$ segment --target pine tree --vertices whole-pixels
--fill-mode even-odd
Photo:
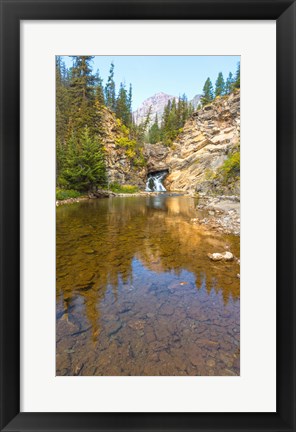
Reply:
[[[215,97],[224,95],[225,89],[225,84],[222,72],[219,72],[215,85]]]
[[[60,172],[58,182],[61,185],[66,186],[70,188],[76,188],[77,184],[76,185],[76,180],[80,173],[81,168],[79,164],[79,152],[78,143],[73,132],[72,132],[67,142],[66,149],[66,153],[64,156],[64,161],[63,168]]]
[[[234,82],[233,75],[230,71],[228,77],[229,78],[227,78],[225,86],[225,94],[230,94],[232,91]]]
[[[70,139],[68,145],[68,151],[65,169],[63,173],[63,176],[70,188],[76,189],[82,191],[90,191],[96,187],[106,185],[106,173],[104,157],[102,146],[98,140],[90,136],[88,127],[85,127],[81,134],[79,142],[78,143],[73,134]]]
[[[150,106],[147,112],[144,120],[138,125],[137,125],[133,122],[131,125],[130,136],[132,139],[136,141],[137,145],[138,148],[143,147],[144,143],[149,141],[149,132],[148,127],[150,123],[151,117],[151,113],[152,107]]]
[[[92,69],[90,64],[94,56],[74,56],[73,59],[74,63],[70,71],[69,90],[69,102],[70,106],[69,121],[69,135],[73,132],[77,133],[87,126],[93,136],[96,132],[95,122],[96,113],[94,109],[93,110],[95,99],[95,88],[96,78],[92,73]]]
[[[81,187],[85,190],[92,190],[94,187],[106,185],[106,170],[104,157],[103,148],[102,144],[95,138],[91,138],[88,131],[88,128],[85,128],[81,140],[81,156],[80,160],[83,167],[83,171],[81,174]]]
[[[240,87],[240,61],[237,66],[237,72],[236,70],[235,80],[233,86],[234,89],[239,89]]]
[[[123,83],[121,83],[117,99],[116,100],[116,107],[115,112],[117,117],[121,120],[124,125],[128,127],[130,123],[130,115],[129,100],[125,86]]]
[[[67,133],[68,128],[69,108],[69,96],[67,86],[68,86],[67,77],[67,71],[65,65],[60,56],[57,56],[56,59],[56,175],[58,179],[59,174],[63,168],[65,157],[65,144]]]
[[[189,103],[188,108],[188,115],[187,119],[188,118],[192,115],[195,110],[193,104],[191,103]],[[197,108],[198,110],[198,107]]]
[[[179,124],[178,111],[176,101],[174,98],[172,101],[168,101],[168,103],[166,107],[165,108],[163,117],[162,122],[162,140],[165,145],[170,146],[173,141],[176,137],[178,133],[180,122]]]
[[[71,69],[71,76],[70,85],[71,89],[72,99],[71,103],[79,107],[82,100],[93,101],[94,97],[94,91],[95,77],[92,73],[92,69],[89,63],[93,60],[94,56],[73,56],[73,66]]]
[[[101,77],[100,76],[99,69],[96,74],[96,78],[95,95],[96,100],[102,105],[105,105],[105,99],[104,94],[103,81]]]
[[[158,122],[158,118],[157,113],[155,119],[155,120],[149,131],[149,143],[153,144],[158,143],[161,139],[160,130]]]
[[[129,117],[129,124],[126,126],[130,126],[132,122],[132,84],[130,84],[129,88],[128,97],[128,101]]]
[[[214,99],[213,92],[213,88],[212,83],[209,77],[208,77],[204,85],[203,89],[203,93],[201,98],[201,102],[202,106],[204,106],[208,104]]]
[[[115,112],[116,106],[116,94],[114,78],[114,63],[112,62],[110,67],[108,80],[106,85],[105,88],[105,98],[106,106],[110,108],[111,110]]]

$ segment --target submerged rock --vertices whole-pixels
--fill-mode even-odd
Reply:
[[[232,261],[234,258],[233,254],[231,252],[227,251],[223,253],[212,253],[214,254],[208,253],[207,257],[208,256],[212,261]]]
[[[128,323],[128,326],[132,329],[137,331],[138,330],[143,330],[145,325],[145,322],[142,320],[135,320],[137,321],[132,321]]]

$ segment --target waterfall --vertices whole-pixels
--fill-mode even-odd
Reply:
[[[159,171],[161,172],[156,172],[148,174],[146,185],[146,191],[149,192],[153,192],[157,191],[158,192],[162,192],[166,191],[166,190],[162,183],[163,179],[165,178],[168,173],[167,171]]]

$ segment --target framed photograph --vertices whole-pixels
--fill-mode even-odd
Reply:
[[[1,277],[1,431],[50,430],[176,430],[295,430],[295,283],[294,279],[295,51],[295,1],[200,2],[100,1],[2,1],[1,6]]]

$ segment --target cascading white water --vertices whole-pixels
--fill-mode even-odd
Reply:
[[[146,191],[149,192],[162,192],[166,191],[165,187],[163,186],[162,181],[168,173],[167,171],[160,171],[162,172],[151,173],[148,175],[146,185]]]

